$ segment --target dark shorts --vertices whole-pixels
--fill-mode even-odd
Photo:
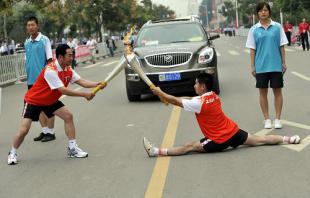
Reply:
[[[268,72],[266,73],[260,73],[256,74],[256,88],[269,88],[267,87],[276,88],[282,88],[283,86],[283,73],[281,72]]]
[[[248,133],[240,129],[239,130],[239,131],[228,140],[226,142],[219,144],[220,143],[216,143],[209,139],[208,138],[204,138],[200,140],[200,142],[203,146],[204,150],[207,152],[218,152],[223,150],[229,147],[237,148],[239,145],[243,145],[245,141],[246,141],[248,137]]]
[[[61,101],[57,101],[57,102],[51,105],[47,106],[39,106],[33,105],[26,103],[25,102],[24,107],[22,115],[23,118],[28,118],[32,120],[33,121],[37,121],[39,120],[39,116],[42,111],[45,113],[48,118],[50,118],[54,116],[54,112],[64,106],[64,105]]]

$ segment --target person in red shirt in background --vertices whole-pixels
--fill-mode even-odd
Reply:
[[[67,87],[69,83],[75,83],[85,88],[93,88],[100,84],[102,89],[106,86],[99,82],[89,81],[81,78],[71,67],[73,56],[72,49],[66,44],[56,47],[56,60],[50,63],[48,63],[42,71],[32,87],[25,95],[24,101],[25,101],[20,129],[14,139],[13,144],[8,156],[8,165],[12,165],[17,164],[17,149],[19,148],[29,131],[33,121],[38,121],[40,113],[43,111],[49,119],[55,115],[64,120],[65,132],[69,140],[68,143],[68,157],[83,158],[87,157],[88,153],[79,148],[76,142],[75,133],[75,128],[72,114],[69,110],[59,99],[62,95],[82,97],[90,101],[95,95],[91,92],[85,92],[72,90]]]
[[[267,144],[273,145],[282,143],[295,144],[300,144],[300,138],[297,134],[291,137],[276,135],[269,135],[259,136],[250,134],[240,129],[236,123],[225,115],[221,107],[221,103],[219,98],[212,90],[211,92],[213,79],[212,75],[204,73],[202,73],[197,76],[194,87],[195,91],[198,96],[193,98],[187,97],[175,97],[164,92],[158,87],[151,88],[154,94],[161,97],[169,103],[183,108],[187,111],[194,112],[201,130],[204,136],[200,141],[194,141],[181,146],[169,148],[158,148],[152,145],[150,141],[144,137],[143,140],[144,147],[149,157],[162,156],[168,156],[183,155],[192,152],[199,152],[203,153],[208,152],[218,152],[230,147],[236,148],[240,145],[257,146]]]
[[[308,38],[309,24],[307,23],[305,17],[299,25],[299,32],[301,37],[302,47],[305,52],[305,49],[306,47],[309,52],[309,43]]]
[[[292,45],[291,44],[291,37],[293,29],[293,25],[288,22],[290,21],[286,21],[286,22],[283,27],[284,27],[284,31],[288,40],[289,44],[288,42],[288,46]]]

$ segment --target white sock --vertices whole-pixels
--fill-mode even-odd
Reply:
[[[168,154],[168,149],[166,148],[162,148],[160,149],[159,150],[159,155],[167,156]]]
[[[47,134],[48,132],[48,127],[42,127],[42,130],[43,134]]]
[[[69,148],[71,149],[76,147],[77,146],[76,141],[74,138],[73,140],[69,140],[68,143]]]
[[[46,127],[47,128],[46,133],[52,134],[56,133],[54,131],[54,128],[50,128]]]
[[[10,153],[11,153],[14,154],[12,153],[16,154],[17,153],[17,149],[12,146]]]
[[[291,137],[287,136],[284,136],[283,138],[283,142],[286,143],[290,143],[290,141]]]

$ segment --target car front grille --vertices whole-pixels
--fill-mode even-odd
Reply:
[[[175,53],[171,53],[157,54],[145,57],[146,62],[151,66],[156,67],[173,67],[185,64],[191,59],[192,55],[192,53],[187,52],[183,53],[185,52],[180,53],[176,52]]]

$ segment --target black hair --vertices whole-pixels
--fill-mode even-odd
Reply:
[[[57,59],[60,55],[65,56],[66,54],[66,50],[71,48],[66,44],[62,44],[60,45],[56,48],[56,57]]]
[[[27,18],[26,24],[27,23],[30,21],[34,21],[37,25],[38,23],[38,18],[34,16],[29,16],[31,17]]]
[[[258,17],[258,12],[264,8],[265,7],[268,9],[269,13],[269,17],[271,17],[271,9],[269,3],[265,1],[261,1],[263,2],[259,2],[256,7],[256,13]]]
[[[196,78],[199,84],[204,84],[206,87],[207,91],[211,91],[213,86],[213,76],[211,74],[205,73],[202,73],[198,74]]]

